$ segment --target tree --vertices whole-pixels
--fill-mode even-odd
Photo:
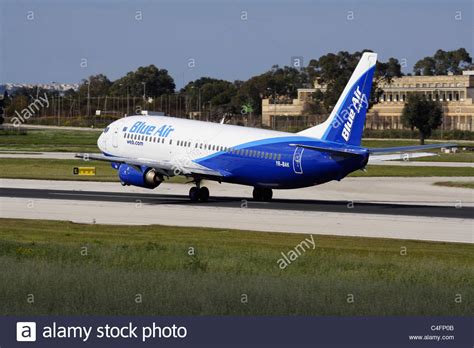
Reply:
[[[160,69],[153,65],[150,65],[145,67],[139,67],[135,72],[129,72],[123,77],[115,81],[114,82],[111,88],[111,94],[118,95],[127,95],[127,93],[131,96],[143,96],[156,98],[162,95],[173,94],[176,86],[172,77],[171,77],[166,69]]]
[[[389,78],[390,79],[394,77],[400,77],[403,75],[401,71],[401,65],[398,60],[398,59],[391,57],[386,63],[377,61],[377,64],[375,73],[374,77],[376,78],[381,77]]]
[[[419,131],[420,144],[423,145],[425,139],[432,135],[432,130],[439,128],[438,127],[442,124],[443,114],[441,103],[437,101],[426,100],[424,96],[420,94],[409,94],[406,103],[402,112],[401,120],[406,127],[410,127],[412,130],[416,127]]]
[[[371,52],[369,49],[352,53],[341,51],[336,54],[330,53],[320,57],[318,60],[312,59],[306,69],[310,81],[316,81],[327,86],[326,91],[318,95],[315,95],[315,101],[321,103],[321,107],[325,109],[327,113],[334,107],[364,52]],[[378,84],[383,80],[389,81],[394,77],[402,76],[401,67],[398,60],[394,58],[390,58],[387,63],[377,62],[371,94],[370,107],[376,102],[383,91],[378,88]]]
[[[201,110],[207,105],[212,105],[213,108],[217,108],[219,114],[230,112],[234,112],[237,111],[233,109],[232,100],[237,93],[237,87],[232,82],[208,77],[203,77],[189,83],[180,91],[187,94],[190,102],[191,110],[197,110],[200,102],[201,106]]]
[[[415,75],[425,75],[429,76],[434,75],[447,75],[448,73],[461,74],[463,70],[468,68],[472,62],[472,58],[465,48],[459,48],[458,50],[448,51],[440,50],[442,49],[437,50],[433,57],[425,57],[414,64],[413,70]]]
[[[92,75],[87,79],[83,79],[80,86],[78,91],[80,95],[88,95],[88,92],[92,96],[105,96],[109,93],[109,89],[112,85],[112,83],[106,76],[102,74]]]
[[[287,66],[281,67],[274,65],[270,70],[262,74],[253,77],[239,85],[238,92],[234,99],[234,104],[235,108],[240,109],[245,105],[251,107],[257,114],[261,114],[261,99],[265,97],[273,97],[284,96],[290,98],[296,98],[297,94],[297,89],[303,87],[308,84],[309,79],[305,69],[299,69]]]

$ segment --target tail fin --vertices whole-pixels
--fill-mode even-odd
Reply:
[[[361,58],[349,81],[327,120],[323,123],[314,127],[302,131],[297,134],[345,144],[356,145],[360,145],[368,106],[377,57],[377,53],[365,52]]]

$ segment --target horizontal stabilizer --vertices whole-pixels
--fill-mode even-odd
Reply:
[[[389,154],[371,155],[369,158],[368,164],[387,161],[408,161],[412,159],[424,157],[437,156],[437,154],[432,152],[412,152],[408,153]]]
[[[444,143],[446,144],[432,144],[426,145],[404,146],[397,147],[379,148],[370,148],[366,149],[368,150],[370,154],[377,153],[394,153],[401,152],[414,151],[431,149],[444,148],[453,147],[458,145],[454,144]]]

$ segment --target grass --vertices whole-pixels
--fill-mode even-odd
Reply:
[[[119,181],[117,171],[112,168],[110,163],[97,161],[91,162],[85,162],[81,160],[37,159],[0,158],[0,177],[5,178],[32,179],[57,180],[70,180],[93,181]],[[82,166],[87,167],[92,166],[96,167],[96,176],[81,176],[73,175],[73,168]]]
[[[99,136],[99,132],[89,131],[73,131],[51,130],[29,130],[25,133],[15,132],[0,130],[0,151],[24,151],[79,152],[97,152],[97,140]]]
[[[448,177],[457,176],[461,176],[470,177],[474,175],[474,169],[469,167],[421,167],[407,166],[373,165],[369,165],[366,172],[361,171],[357,171],[350,174],[349,177],[431,177],[444,176]]]
[[[283,252],[287,252],[303,240],[307,235],[195,228],[152,226],[123,226],[89,225],[52,221],[0,219],[0,267],[4,270],[0,284],[1,315],[279,315],[472,315],[474,290],[474,245],[347,237],[314,236],[316,248],[308,250],[284,270],[279,269],[277,262]],[[354,294],[355,303],[347,303],[348,294]],[[463,302],[455,303],[455,294],[461,294]],[[34,303],[27,303],[28,294],[34,294]],[[143,303],[134,302],[138,293],[143,297]],[[248,303],[241,300],[248,295]],[[194,248],[195,256],[188,254]],[[406,256],[399,251],[407,249]]]
[[[474,161],[474,152],[471,152],[463,151],[461,152],[448,154],[436,152],[439,154],[437,156],[425,157],[411,159],[411,161],[435,162],[460,162],[473,163]]]
[[[117,182],[118,178],[117,171],[112,168],[109,163],[97,161],[86,162],[79,160],[34,159],[0,158],[0,178],[36,179],[55,180],[105,181]],[[416,167],[394,166],[376,166],[367,166],[367,172],[357,171],[349,175],[352,177],[384,177],[386,176],[399,177],[458,176],[474,176],[474,169],[467,167]],[[73,168],[79,166],[92,166],[96,167],[96,176],[81,176],[73,175]],[[174,177],[169,181],[180,183],[187,181],[184,177]]]
[[[119,182],[117,170],[113,169],[109,162],[93,161],[73,160],[51,159],[30,159],[8,158],[0,158],[0,178],[28,179],[51,180],[68,180],[89,181],[112,182]],[[96,176],[85,176],[73,175],[73,167],[90,167],[96,167]],[[190,181],[182,176],[170,178],[167,182],[182,183]]]
[[[437,182],[433,184],[436,185],[441,186],[452,187],[465,188],[474,189],[474,181],[445,181],[443,182]]]
[[[448,154],[442,153],[438,150],[431,150],[427,152],[433,152],[439,155],[436,156],[426,157],[412,159],[411,161],[441,162],[463,162],[474,163],[474,152],[470,151],[462,151],[462,150],[457,153],[452,153]],[[414,145],[419,145],[419,141],[415,140],[403,140],[389,139],[385,140],[381,139],[381,140],[362,140],[362,146],[369,147],[379,148],[388,147],[407,146]],[[471,147],[473,146],[472,142],[471,144],[460,141],[446,141],[446,143],[454,143],[459,144],[459,147],[467,146]],[[429,141],[425,144],[435,144],[440,142],[432,142]]]

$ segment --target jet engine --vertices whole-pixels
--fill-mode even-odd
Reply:
[[[140,168],[142,167],[132,166],[124,163],[119,165],[118,171],[119,177],[121,181],[122,185],[130,185],[152,189],[153,189],[160,185],[164,178],[154,170],[156,169],[146,167]]]

